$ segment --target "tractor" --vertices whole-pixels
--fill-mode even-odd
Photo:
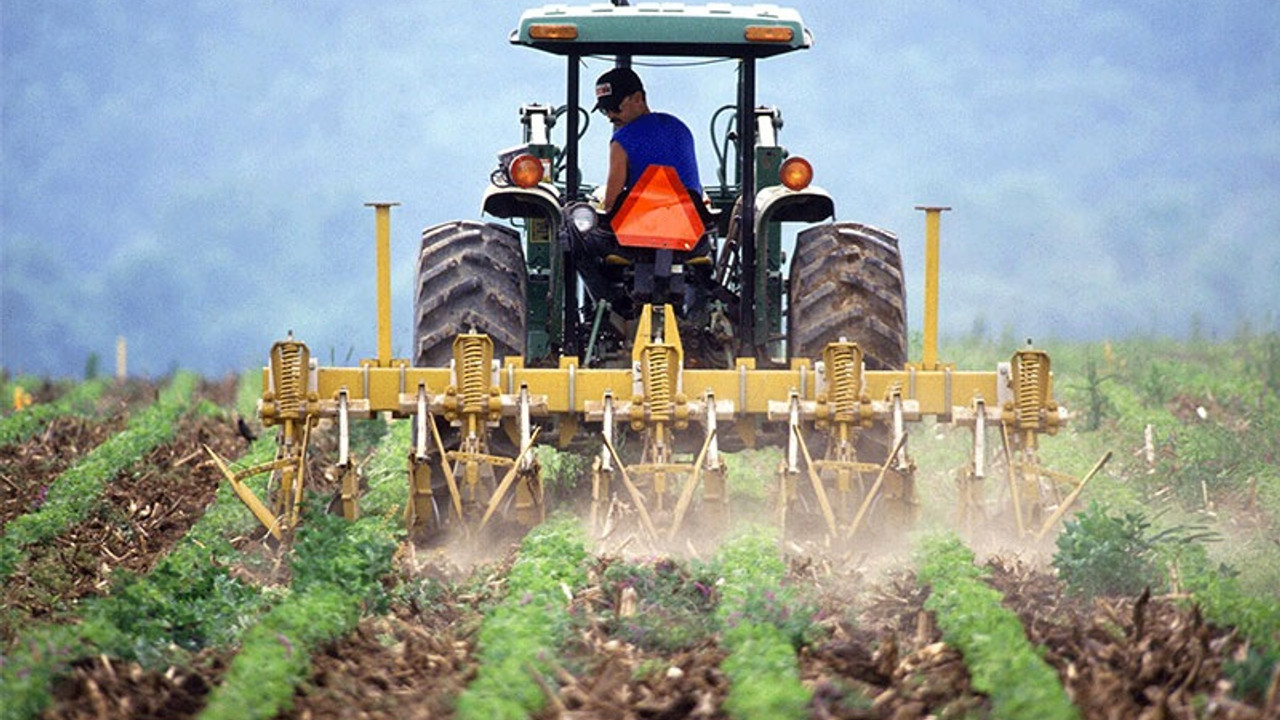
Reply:
[[[1087,482],[1042,469],[1037,456],[1038,438],[1061,428],[1068,413],[1054,401],[1048,354],[1027,347],[991,372],[959,372],[937,358],[937,254],[941,207],[927,207],[924,357],[908,363],[903,268],[896,235],[869,225],[836,221],[833,197],[813,183],[814,164],[781,145],[782,111],[756,100],[759,62],[810,49],[814,39],[797,11],[770,5],[614,4],[551,5],[523,12],[509,42],[565,59],[565,101],[559,105],[532,103],[519,107],[520,143],[499,152],[480,206],[489,221],[458,220],[425,229],[417,259],[411,359],[390,356],[389,204],[377,204],[379,355],[352,368],[318,367],[304,343],[291,337],[274,345],[264,374],[261,421],[280,428],[279,458],[266,466],[225,473],[266,527],[279,536],[295,523],[310,431],[323,419],[338,425],[343,511],[358,515],[358,479],[345,445],[350,419],[385,413],[415,422],[408,466],[410,525],[430,535],[454,527],[470,534],[498,519],[528,525],[547,511],[532,448],[544,427],[557,445],[593,453],[591,520],[599,528],[619,501],[626,505],[650,538],[675,540],[692,512],[701,526],[726,527],[730,499],[721,452],[765,444],[785,447],[774,494],[777,521],[787,530],[846,540],[875,527],[891,530],[915,516],[917,502],[906,425],[927,416],[974,428],[974,455],[961,480],[961,515],[971,521],[982,513],[988,427],[1001,433],[1009,495],[1020,533],[1044,534]],[[599,208],[600,184],[583,177],[580,145],[592,117],[584,102],[583,66],[589,59],[602,65],[731,63],[737,78],[709,123],[718,166],[698,197],[662,166],[653,166],[610,214]],[[267,470],[279,477],[270,509],[242,484],[245,475]],[[603,229],[611,244],[602,252],[582,239]],[[798,225],[793,254],[784,257],[784,228]]]

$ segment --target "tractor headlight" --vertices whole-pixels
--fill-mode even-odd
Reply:
[[[586,203],[574,203],[566,209],[566,215],[570,223],[576,228],[579,233],[586,234],[595,229],[598,223],[598,215],[596,210],[590,205]]]

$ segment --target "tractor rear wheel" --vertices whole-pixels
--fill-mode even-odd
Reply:
[[[859,344],[867,370],[902,370],[907,359],[906,307],[902,265],[896,236],[874,227],[855,223],[832,223],[808,228],[798,235],[790,272],[788,314],[788,346],[790,357],[819,360],[827,343],[845,339]],[[914,489],[910,471],[891,471],[867,523],[875,528],[910,520],[914,513]],[[892,432],[882,424],[860,432],[856,448],[858,462],[884,464],[892,447]],[[821,443],[812,448],[816,460],[825,450]],[[870,486],[874,474],[865,481]]]
[[[901,369],[907,360],[906,309],[902,267],[896,235],[873,227],[854,223],[832,223],[806,229],[799,234],[792,262],[789,287],[788,346],[791,357],[817,359],[826,344],[844,338],[857,343],[862,350],[868,370]]]
[[[424,229],[418,264],[415,301],[414,363],[418,366],[447,367],[453,356],[453,341],[458,334],[473,331],[486,333],[493,339],[495,360],[510,356],[523,356],[525,347],[526,284],[525,263],[519,233],[507,227],[473,221],[455,221]]]

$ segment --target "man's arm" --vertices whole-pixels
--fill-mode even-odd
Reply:
[[[605,196],[603,202],[603,208],[604,212],[610,212],[618,198],[622,193],[627,175],[628,165],[628,160],[626,152],[618,142],[614,141],[610,143],[609,168],[605,189]]]

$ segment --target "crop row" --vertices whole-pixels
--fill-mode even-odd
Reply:
[[[584,538],[576,519],[558,516],[536,528],[522,540],[518,556],[507,577],[506,597],[485,616],[478,637],[479,673],[458,700],[457,713],[462,720],[521,720],[542,710],[547,700],[542,688],[553,676],[548,658],[557,655],[564,641],[569,621],[568,604],[586,582],[585,562],[587,557]]]
[[[811,698],[810,693],[800,682],[795,650],[802,642],[804,630],[810,626],[811,615],[802,608],[792,588],[784,586],[786,567],[779,555],[776,538],[769,532],[756,528],[732,540],[718,553],[716,565],[722,579],[722,596],[716,611],[724,647],[729,653],[721,666],[731,681],[725,707],[736,718],[743,720],[804,717]]]
[[[994,716],[1011,720],[1070,720],[1078,717],[1055,672],[1044,660],[1040,651],[1030,643],[1016,614],[1002,606],[1002,594],[985,582],[987,570],[974,564],[974,553],[954,536],[928,538],[920,554],[917,573],[921,582],[932,586],[924,607],[935,613],[945,641],[963,652],[974,688],[991,697]]]
[[[172,661],[174,651],[185,652],[233,641],[243,629],[245,618],[252,617],[266,600],[256,589],[233,577],[228,570],[242,559],[229,540],[252,529],[252,520],[239,506],[229,485],[222,485],[214,501],[180,541],[145,577],[122,578],[111,594],[90,600],[81,605],[79,624],[34,625],[15,642],[4,666],[0,668],[0,695],[5,697],[0,719],[34,717],[50,703],[52,679],[76,659],[98,653],[139,660],[149,665]],[[130,426],[153,427],[183,404],[174,397],[190,397],[191,388],[185,381],[164,392],[155,407],[138,416]],[[255,444],[243,460],[251,465],[268,460],[275,454],[274,442],[264,439]],[[117,439],[132,431],[128,428],[99,447],[141,445],[143,441]],[[250,479],[250,484],[260,492],[258,481]],[[169,408],[163,416],[155,408]],[[152,440],[164,436],[148,432]]]
[[[124,431],[114,435],[57,478],[49,487],[44,503],[36,510],[14,519],[3,527],[4,537],[0,539],[0,582],[12,574],[23,556],[25,547],[50,540],[84,517],[93,506],[107,483],[139,461],[152,449],[173,438],[177,419],[189,410],[198,378],[190,373],[178,373],[152,406],[131,419]]]
[[[41,432],[50,422],[59,417],[71,415],[91,415],[107,387],[103,380],[94,380],[78,384],[69,392],[53,402],[32,405],[0,419],[0,446],[23,442]]]

